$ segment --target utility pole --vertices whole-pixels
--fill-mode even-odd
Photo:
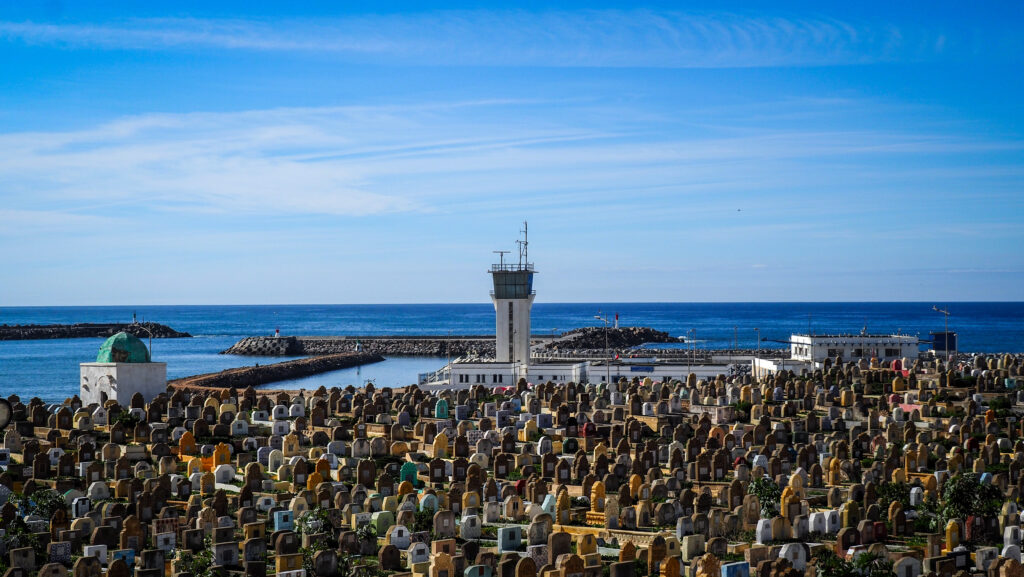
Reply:
[[[696,329],[691,328],[686,334],[692,334],[690,352],[688,355],[688,374],[692,373],[692,365],[695,360],[694,356],[695,352]]]
[[[606,384],[610,385],[610,363],[611,359],[608,344],[608,331],[609,321],[606,316],[601,316],[601,311],[599,310],[597,315],[594,316],[595,319],[600,320],[604,322],[605,349],[606,361]]]
[[[738,326],[734,325],[734,347],[730,351],[730,364],[734,363],[733,362],[733,356],[734,352],[738,349]]]
[[[933,310],[940,313],[944,315],[945,322],[944,343],[944,351],[947,357],[947,362],[950,358],[949,343],[949,335],[948,324],[949,314],[948,307],[945,309],[941,309],[937,306],[933,306]]]
[[[755,328],[757,335],[757,340],[755,362],[755,366],[759,360],[760,354],[760,341],[761,343],[760,334],[760,328]],[[755,382],[759,381],[759,373],[755,373]]]
[[[692,352],[692,357],[694,366],[696,363],[696,340],[697,342],[696,335],[696,329],[694,328],[692,329],[693,335],[693,339],[691,348]]]

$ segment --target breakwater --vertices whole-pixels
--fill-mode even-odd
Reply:
[[[197,375],[168,381],[168,388],[174,390],[187,390],[217,388],[241,388],[300,378],[322,373],[383,361],[384,357],[376,354],[360,353],[344,353],[318,356],[272,364],[235,368],[213,373]]]
[[[680,340],[671,336],[667,333],[647,327],[620,327],[616,328],[592,327],[584,327],[567,332],[545,344],[544,348],[552,350],[579,349],[625,349],[651,343],[676,343]]]
[[[0,325],[0,341],[23,340],[62,339],[71,338],[106,338],[123,331],[141,338],[191,338],[189,333],[177,331],[166,325],[150,322],[142,323],[89,323],[41,325],[32,324],[26,325]]]
[[[495,353],[494,335],[453,336],[435,335],[405,336],[379,336],[311,336],[245,337],[221,353],[249,356],[297,356],[322,355],[361,351],[389,356],[468,356],[493,357]],[[667,333],[644,327],[626,327],[609,329],[588,327],[567,332],[555,337],[548,335],[533,335],[532,342],[535,346],[551,351],[604,350],[606,333],[608,348],[619,351],[649,343],[679,342]]]
[[[469,355],[494,356],[494,336],[448,337],[442,336],[390,337],[371,336],[363,337],[307,337],[283,336],[279,337],[245,337],[221,353],[249,356],[314,356],[356,352],[358,347],[361,352],[389,356],[450,356],[455,357]]]

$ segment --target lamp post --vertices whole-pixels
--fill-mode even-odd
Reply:
[[[609,322],[606,316],[602,317],[599,310],[598,313],[594,318],[604,322],[605,349],[606,361],[606,384],[610,385],[610,357],[608,345],[608,330]]]
[[[948,309],[941,309],[937,306],[933,306],[933,310],[940,313],[944,315],[945,320],[944,345],[944,351],[947,356],[947,362],[950,356],[949,346],[949,342],[948,319],[950,314]]]
[[[755,361],[755,368],[759,360],[760,352],[760,341],[761,343],[760,334],[760,328],[754,328],[757,334],[757,339]],[[759,381],[759,371],[755,370],[755,382]]]
[[[695,362],[695,349],[696,333],[696,329],[693,328],[686,332],[693,335],[691,339],[691,351],[688,357],[688,376],[692,371],[692,363]]]
[[[738,326],[734,325],[734,346],[732,350],[731,352],[730,350],[730,363],[732,363],[732,357],[733,351],[739,350],[738,349]]]

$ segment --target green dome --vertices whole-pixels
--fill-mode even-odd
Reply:
[[[144,343],[137,337],[125,332],[119,332],[106,340],[100,347],[96,361],[102,363],[146,363],[151,362],[150,354]]]

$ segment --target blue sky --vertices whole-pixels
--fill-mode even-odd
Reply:
[[[830,7],[820,3],[588,4],[391,4],[366,8],[330,2],[283,9],[276,3],[41,3],[0,6],[0,305],[486,302],[491,250],[512,248],[522,221],[529,219],[539,301],[701,301],[1020,300],[1024,291],[1024,110],[1021,106],[1024,4],[862,3]]]

